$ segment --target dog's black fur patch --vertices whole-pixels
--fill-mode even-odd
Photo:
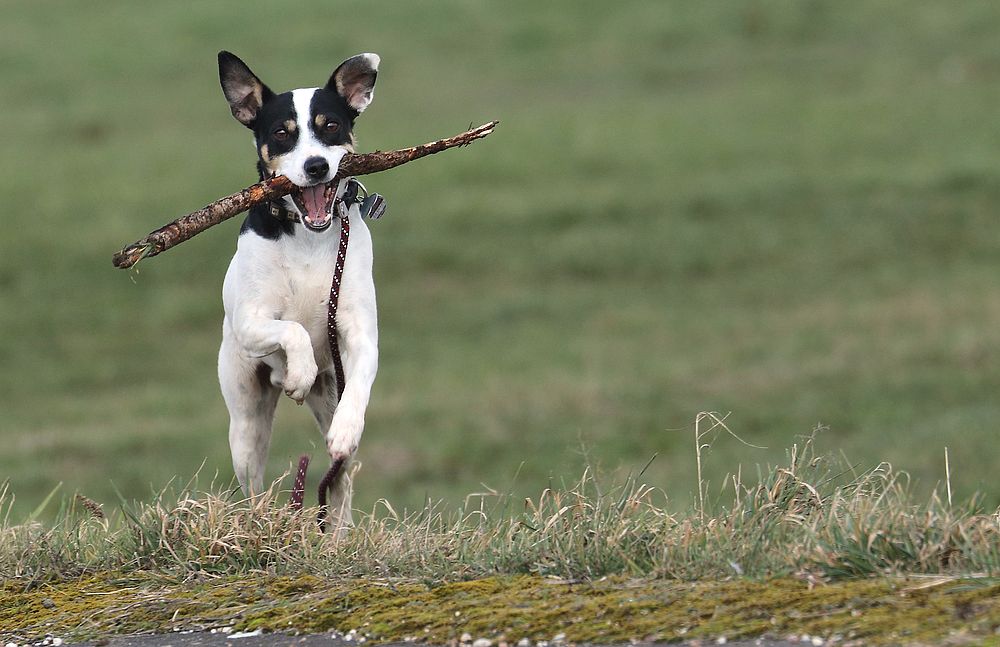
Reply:
[[[327,146],[348,145],[352,144],[352,132],[355,114],[348,105],[345,99],[334,90],[324,88],[316,90],[311,100],[308,126],[319,140]],[[333,122],[338,124],[339,128],[334,132],[317,126],[317,116],[324,116],[324,122]]]
[[[257,115],[256,119],[252,125],[259,156],[264,145],[268,147],[268,156],[272,159],[293,150],[298,140],[302,125],[301,120],[297,118],[293,102],[293,96],[291,92],[285,92],[264,103]],[[282,141],[276,138],[275,134],[279,129],[287,131],[287,137]],[[296,121],[296,128],[288,132],[284,124],[289,121]],[[263,159],[258,165],[261,175],[264,180],[263,170]]]
[[[261,237],[270,240],[276,240],[283,235],[295,236],[295,223],[287,219],[278,219],[271,215],[268,204],[260,204],[251,208],[240,229],[240,235],[251,231]]]

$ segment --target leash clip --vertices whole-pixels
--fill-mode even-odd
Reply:
[[[357,185],[357,189],[361,191],[366,199],[369,195],[369,192],[363,183],[355,178],[351,177],[351,181]],[[356,195],[356,202],[361,202],[364,200]]]

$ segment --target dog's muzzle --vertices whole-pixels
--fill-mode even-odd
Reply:
[[[303,187],[289,195],[302,215],[302,222],[309,229],[313,231],[323,231],[329,227],[333,219],[333,210],[337,189],[337,180],[327,183],[319,184],[309,187]]]

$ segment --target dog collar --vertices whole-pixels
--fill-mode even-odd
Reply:
[[[359,181],[352,177],[347,180],[343,193],[334,199],[333,209],[334,213],[339,213],[340,202],[344,204],[345,210],[354,204],[360,204],[362,200],[359,195],[359,190],[364,192],[367,198],[367,192]],[[272,201],[268,203],[269,214],[276,219],[285,221],[300,222],[300,216],[293,211],[289,210],[280,203]]]

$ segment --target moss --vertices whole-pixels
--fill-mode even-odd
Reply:
[[[563,632],[571,642],[620,642],[634,638],[666,641],[684,638],[734,638],[801,633],[859,639],[868,644],[931,643],[949,637],[983,638],[993,635],[1000,622],[1000,586],[969,581],[890,580],[854,580],[814,586],[792,579],[692,583],[614,579],[583,583],[568,583],[530,576],[490,578],[433,585],[393,581],[325,581],[312,576],[243,578],[181,584],[140,575],[129,577],[95,577],[28,589],[22,583],[9,582],[0,588],[1,638],[34,639],[50,632],[81,639],[102,635],[219,627],[310,632],[357,630],[374,642],[412,638],[442,643],[468,632],[473,636],[546,639]]]

